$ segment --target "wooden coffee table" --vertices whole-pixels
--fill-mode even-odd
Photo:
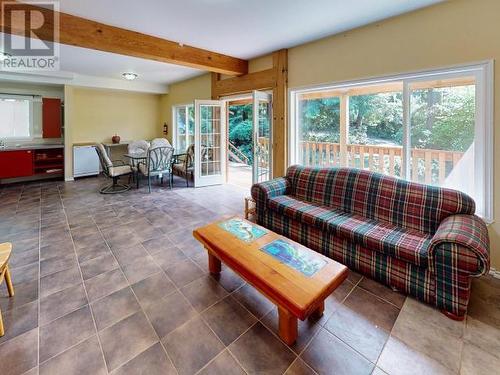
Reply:
[[[284,237],[239,217],[231,217],[194,230],[193,236],[203,244],[208,253],[209,269],[210,273],[218,275],[221,271],[221,261],[257,289],[277,306],[279,317],[279,334],[283,341],[290,345],[296,342],[298,319],[304,320],[309,317],[319,318],[324,312],[324,301],[347,277],[348,269],[343,265]]]

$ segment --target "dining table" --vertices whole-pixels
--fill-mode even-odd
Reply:
[[[137,188],[139,188],[139,173],[138,164],[141,162],[145,163],[147,159],[148,155],[148,151],[144,151],[142,152],[127,153],[123,155],[123,156],[131,161],[130,163],[133,168],[134,172],[134,177],[136,181],[137,185]],[[179,156],[183,155],[183,153],[179,153],[175,154],[175,152],[172,156],[172,164],[176,163]],[[172,172],[170,172],[170,178],[173,179]]]
[[[139,171],[138,164],[141,162],[145,163],[148,154],[147,151],[145,151],[141,152],[127,153],[123,155],[126,158],[130,160],[130,165],[132,166],[134,173],[134,178],[136,182],[136,186],[138,190],[139,186]]]

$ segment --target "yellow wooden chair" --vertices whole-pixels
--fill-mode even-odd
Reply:
[[[14,290],[9,270],[8,263],[11,254],[12,248],[12,243],[2,243],[0,246],[0,285],[5,278],[7,286],[8,292],[10,297],[14,296]],[[4,335],[4,330],[2,317],[1,310],[0,312],[0,337]]]

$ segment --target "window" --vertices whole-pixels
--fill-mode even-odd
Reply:
[[[21,139],[32,138],[32,98],[24,97],[13,95],[0,95],[0,139]]]
[[[189,145],[194,144],[194,105],[183,105],[179,106],[173,106],[174,128],[174,146],[177,150],[182,151],[186,150]]]
[[[491,109],[492,93],[492,65],[487,63],[452,70],[438,71],[331,86],[291,91],[290,162],[313,166],[349,166],[378,172],[417,182],[461,190],[476,199],[477,213],[488,221],[492,221],[492,113]]]

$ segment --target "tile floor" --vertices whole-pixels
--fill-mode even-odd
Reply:
[[[241,212],[246,190],[230,185],[198,189],[185,189],[181,180],[173,190],[157,187],[148,195],[145,188],[112,197],[96,193],[103,179],[91,178],[70,183],[54,182],[19,185],[0,189],[0,240],[14,242],[14,253],[11,263],[16,295],[9,299],[4,286],[0,287],[0,302],[7,333],[0,340],[0,374],[202,374],[489,374],[500,373],[500,280],[487,277],[475,281],[469,315],[464,323],[454,322],[431,308],[405,297],[355,273],[327,300],[325,315],[317,322],[300,322],[298,343],[289,348],[277,338],[277,313],[273,305],[225,267],[218,281],[207,275],[206,255],[191,235],[191,229],[224,215]]]

